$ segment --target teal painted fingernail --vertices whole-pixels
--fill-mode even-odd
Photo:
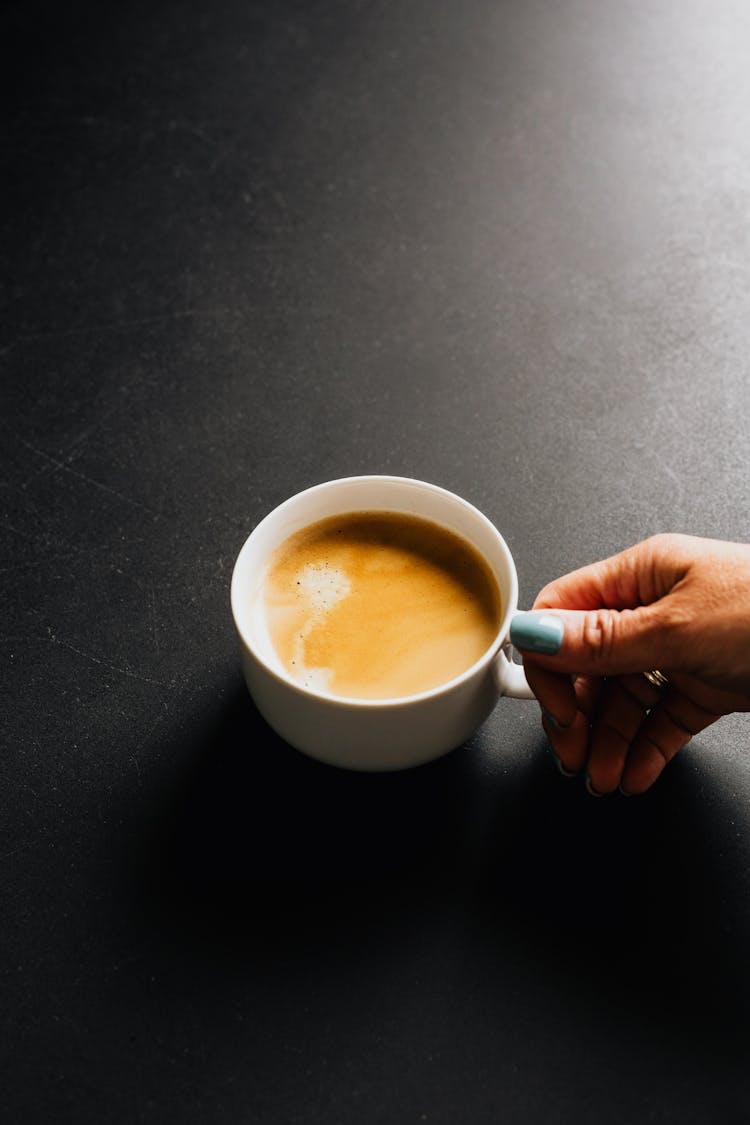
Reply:
[[[510,641],[520,649],[535,653],[552,655],[558,652],[562,644],[564,633],[564,626],[561,618],[539,611],[517,613],[511,622]]]

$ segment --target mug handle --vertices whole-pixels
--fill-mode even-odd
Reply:
[[[508,642],[499,650],[494,666],[494,673],[496,686],[500,696],[523,699],[532,699],[536,698],[529,685],[522,665],[516,663],[510,658],[510,654],[513,650],[513,646]]]

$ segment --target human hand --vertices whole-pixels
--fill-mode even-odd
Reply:
[[[522,651],[527,679],[542,707],[544,728],[563,773],[573,775],[585,768],[588,789],[597,796],[619,789],[627,795],[642,793],[652,785],[666,765],[689,739],[727,713],[750,710],[750,546],[682,535],[657,535],[615,556],[576,571],[547,585],[538,595],[531,613],[515,616],[509,639]],[[655,688],[642,673],[657,668],[669,678],[665,687]]]

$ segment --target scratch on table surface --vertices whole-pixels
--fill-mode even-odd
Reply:
[[[106,660],[80,649],[50,632],[48,636],[50,642],[66,649],[92,662],[118,674],[160,687],[171,688],[175,686],[174,681],[170,682],[142,675],[128,668],[124,668]]]
[[[157,622],[155,595],[153,584],[149,582],[149,605],[152,637],[155,654],[159,655],[160,650]]]
[[[73,468],[71,464],[72,454],[65,460],[61,460],[23,439],[19,438],[20,443],[35,454],[41,457],[57,471],[65,472],[106,493],[113,496],[129,505],[148,512],[152,516],[157,517],[159,513],[147,505],[130,497],[84,473]],[[35,473],[26,483],[24,487],[35,478]]]
[[[68,551],[63,554],[47,555],[30,559],[16,561],[6,566],[0,566],[0,575],[20,575],[27,571],[36,569],[54,562],[69,562],[74,552]]]
[[[21,489],[22,493],[27,489],[29,484],[45,473],[57,471],[61,466],[70,466],[85,448],[85,443],[94,431],[100,428],[102,424],[114,411],[110,410],[97,419],[95,423],[84,428],[67,446],[66,450],[56,458],[16,433],[12,434],[22,446],[43,459],[43,464],[22,483]]]
[[[653,455],[662,471],[671,478],[675,485],[677,490],[678,498],[681,499],[684,491],[684,487],[683,483],[678,475],[671,466],[668,461],[658,450],[654,450]]]
[[[131,755],[129,760],[134,765],[138,787],[142,787],[142,779],[139,760],[137,756],[134,754]]]
[[[0,863],[28,850],[32,846],[30,842],[27,842],[16,847],[4,853],[0,854]]]
[[[26,532],[6,522],[0,522],[0,530],[4,530],[30,541],[35,543],[38,539],[38,535]]]
[[[147,512],[152,516],[157,517],[159,513],[147,505],[128,496],[108,486],[81,472],[76,471],[69,466],[62,465],[63,470],[78,478],[96,488],[115,497],[125,503],[132,506]]]
[[[669,432],[679,432],[683,424],[679,414],[674,405],[671,401],[665,401],[655,415],[652,430],[655,439],[651,446],[651,454],[659,467],[674,483],[676,492],[673,498],[677,503],[681,502],[684,494],[684,484],[669,462],[668,458],[662,453],[662,447],[659,438],[663,429]]]

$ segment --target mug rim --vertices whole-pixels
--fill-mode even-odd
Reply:
[[[507,542],[492,521],[476,506],[456,493],[439,485],[416,478],[385,474],[361,474],[318,482],[288,497],[269,511],[255,526],[243,542],[234,564],[230,586],[231,610],[236,630],[243,645],[269,676],[304,698],[352,711],[392,709],[411,706],[448,693],[472,679],[494,660],[505,644],[511,618],[517,610],[518,580],[514,559]],[[251,542],[270,521],[280,518],[284,511],[311,495],[343,485],[354,485],[359,483],[377,483],[418,486],[439,495],[467,510],[485,526],[500,547],[510,570],[511,590],[497,632],[492,642],[481,656],[460,674],[420,692],[401,696],[374,698],[341,696],[301,684],[284,670],[273,666],[254,642],[250,628],[244,628],[239,601],[239,576],[243,557],[251,548]],[[491,568],[496,581],[498,580],[495,568],[481,548],[465,534],[453,531],[467,539]],[[393,510],[385,507],[363,509],[342,507],[341,514],[362,510],[387,512]],[[432,517],[414,513],[418,518],[447,527]]]

